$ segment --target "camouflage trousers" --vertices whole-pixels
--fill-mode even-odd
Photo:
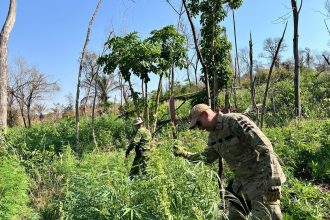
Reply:
[[[229,196],[230,200],[227,204],[229,203],[228,208],[228,217],[223,219],[236,220],[243,220],[247,219],[260,220],[279,220],[283,219],[280,207],[280,200],[273,202],[267,202],[265,198],[263,189],[256,183],[250,183],[250,185],[242,185],[239,181],[235,180],[233,186],[233,191],[235,195]],[[242,198],[241,201],[238,200],[237,195]]]
[[[147,162],[149,157],[145,154],[140,155],[142,156],[137,156],[134,158],[130,172],[130,176],[131,178],[138,175],[145,175],[146,173]]]

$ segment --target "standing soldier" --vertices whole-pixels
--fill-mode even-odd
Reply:
[[[208,106],[204,104],[198,104],[193,107],[190,112],[190,129],[197,128],[209,131],[208,146],[203,152],[194,154],[186,151],[182,148],[178,146],[174,146],[174,151],[176,155],[181,156],[191,161],[204,161],[207,163],[212,163],[220,158],[224,158],[229,167],[233,172],[235,176],[233,184],[231,187],[234,195],[239,195],[245,198],[246,202],[251,204],[250,211],[252,215],[252,219],[282,219],[282,215],[280,207],[281,185],[286,179],[279,163],[278,159],[273,150],[272,144],[259,128],[247,117],[239,113],[227,113],[229,114],[216,113]],[[233,220],[246,219],[235,202],[230,201],[229,208],[228,219]]]
[[[144,174],[146,173],[145,168],[146,170],[147,163],[146,165],[150,152],[150,142],[152,138],[151,135],[150,131],[142,125],[143,122],[140,116],[133,121],[134,126],[137,130],[134,138],[128,147],[128,148],[125,155],[126,159],[131,151],[134,147],[136,155],[133,162],[130,172],[130,176],[132,177],[141,173]]]

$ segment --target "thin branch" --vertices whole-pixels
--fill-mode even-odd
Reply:
[[[302,7],[303,1],[303,0],[301,0],[300,3],[299,10],[298,8],[298,13],[299,15]]]
[[[327,57],[323,54],[322,55],[327,63],[329,66],[330,64],[330,63]]]
[[[89,22],[89,23],[86,35],[85,43],[84,44],[83,49],[80,60],[79,72],[78,73],[76,98],[76,102],[75,106],[76,110],[75,112],[76,116],[76,145],[74,146],[74,150],[77,154],[77,148],[79,144],[79,130],[80,132],[79,125],[79,104],[80,86],[80,80],[82,72],[83,64],[85,57],[87,45],[89,41],[90,30],[93,23],[95,17],[102,2],[102,0],[99,0],[97,5]]]
[[[263,125],[263,121],[265,113],[266,107],[266,103],[267,95],[269,87],[271,75],[275,62],[277,58],[278,53],[286,31],[287,25],[287,23],[286,22],[285,28],[283,32],[282,36],[277,46],[277,47],[274,58],[273,58],[269,72],[267,80],[266,88],[265,89],[263,101],[262,106],[262,110],[260,123],[260,127],[261,129]]]
[[[175,7],[174,7],[170,1],[171,0],[166,0],[166,1],[172,8],[179,16],[183,15],[185,12],[185,10],[181,10],[180,12],[177,11]],[[181,7],[182,9],[182,6]]]
[[[330,36],[330,31],[328,26],[326,22],[326,19],[324,19],[324,22],[326,27],[329,34]]]

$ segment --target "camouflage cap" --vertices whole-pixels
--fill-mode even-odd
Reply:
[[[196,105],[191,109],[190,114],[190,124],[189,129],[193,129],[195,126],[199,116],[200,116],[201,113],[209,109],[211,109],[210,106],[209,106],[205,104],[198,104]]]
[[[134,119],[133,123],[134,125],[138,125],[144,122],[143,121],[140,117],[138,117]]]

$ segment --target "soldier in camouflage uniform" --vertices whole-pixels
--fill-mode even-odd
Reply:
[[[272,144],[259,128],[249,118],[242,114],[238,113],[231,113],[225,114],[213,112],[210,107],[204,104],[198,104],[191,109],[190,116],[191,121],[190,125],[190,129],[197,127],[209,132],[208,146],[202,153],[190,153],[178,146],[174,146],[175,154],[193,161],[204,161],[207,163],[212,163],[220,158],[224,158],[229,167],[233,171],[235,178],[232,187],[233,193],[241,196],[251,204],[250,211],[250,216],[252,213],[252,219],[282,219],[280,205],[281,185],[286,179],[279,163],[278,159],[273,150]],[[234,202],[230,202],[228,217],[231,220],[245,219],[245,217]]]
[[[145,174],[146,172],[145,170],[147,165],[147,161],[150,153],[150,142],[152,138],[151,135],[150,131],[142,125],[143,122],[141,118],[137,117],[133,122],[134,126],[137,130],[134,138],[128,147],[128,148],[125,155],[126,159],[131,151],[134,147],[136,155],[133,162],[130,172],[130,176],[132,177],[141,174]]]

